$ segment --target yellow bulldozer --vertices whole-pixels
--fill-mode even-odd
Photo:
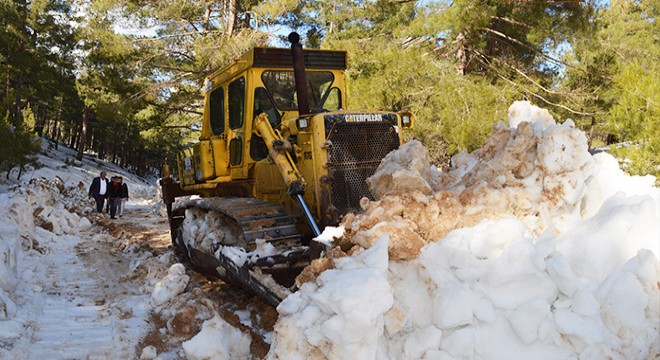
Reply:
[[[312,239],[326,226],[337,225],[345,213],[359,211],[362,197],[372,198],[365,180],[374,174],[382,159],[402,144],[402,130],[413,127],[414,117],[410,112],[346,111],[348,105],[346,79],[347,57],[344,51],[303,49],[295,32],[289,35],[290,48],[257,47],[210,75],[204,83],[204,109],[200,140],[177,154],[178,176],[173,178],[166,166],[161,183],[163,198],[167,210],[175,252],[195,268],[248,289],[275,307],[293,289],[295,277],[324,249]]]

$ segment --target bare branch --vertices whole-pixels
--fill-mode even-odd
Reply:
[[[194,58],[194,57],[186,53],[179,51],[169,51],[164,55],[178,55],[186,58],[192,61],[196,60]]]
[[[157,128],[170,129],[190,129],[190,126],[182,125],[158,125]]]
[[[182,21],[186,21],[193,29],[194,31],[198,33],[200,32],[196,25],[193,23],[195,22],[193,22],[188,19],[182,19]],[[206,32],[205,30],[204,32]]]
[[[132,42],[136,42],[155,41],[171,38],[181,37],[193,35],[204,35],[214,33],[222,34],[225,31],[217,30],[212,30],[214,31],[210,31],[207,33],[202,33],[194,31],[188,32],[179,33],[153,37],[145,37],[133,39]]]
[[[510,23],[511,24],[521,26],[527,29],[529,29],[532,27],[528,25],[519,21],[505,17],[493,16],[491,16],[491,19],[499,20]]]
[[[493,34],[501,38],[524,47],[529,50],[537,54],[543,58],[549,61],[568,67],[572,68],[585,73],[590,73],[585,70],[572,65],[550,56],[521,41],[496,30],[485,27],[480,29]]]
[[[571,113],[578,115],[584,116],[588,116],[603,115],[607,113],[603,112],[585,112],[572,109],[564,105],[555,103],[552,102],[540,95],[526,88],[522,85],[517,83],[501,74],[499,69],[491,64],[487,57],[483,54],[477,51],[473,50],[472,51],[479,56],[477,56],[482,64],[494,70],[495,74],[500,78],[505,81],[517,88],[521,89],[525,93],[537,98],[547,104],[553,106],[561,108]]]
[[[173,67],[164,65],[154,65],[154,67],[159,69],[173,71],[180,72],[184,72],[192,74],[200,74],[202,75],[207,73],[206,71],[202,70],[195,70],[185,69],[177,67]]]
[[[203,112],[198,112],[200,111],[193,110],[184,106],[170,106],[162,104],[157,103],[152,101],[146,101],[147,104],[163,109],[174,112],[185,113],[193,114],[198,115],[203,115]]]
[[[136,99],[141,97],[149,93],[152,93],[156,91],[167,87],[172,85],[176,83],[180,80],[188,76],[193,75],[193,72],[185,72],[187,73],[182,73],[168,81],[157,83],[151,86],[141,90],[134,94],[129,97],[126,101]]]

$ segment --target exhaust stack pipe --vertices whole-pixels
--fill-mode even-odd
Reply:
[[[287,37],[291,44],[291,50],[297,99],[299,116],[304,116],[310,114],[309,101],[308,93],[306,87],[306,78],[303,47],[300,43],[300,38],[299,34],[295,32],[291,32]],[[295,196],[302,208],[306,219],[312,230],[316,238],[322,233],[319,228],[308,207],[303,198],[302,193],[296,193]]]
[[[306,115],[310,113],[308,93],[306,87],[306,79],[304,58],[304,54],[302,46],[300,43],[300,38],[299,34],[295,32],[291,32],[287,37],[291,44],[291,51],[294,71],[294,75],[296,90],[299,115],[300,116]]]

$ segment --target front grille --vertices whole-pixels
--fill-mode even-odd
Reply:
[[[382,159],[390,152],[398,148],[399,144],[399,139],[394,127],[387,123],[336,123],[328,135],[328,139],[332,144],[328,150],[328,169],[332,180],[331,191],[331,202],[337,210],[339,216],[359,210],[359,201],[363,196],[373,200],[367,184],[366,179],[374,174]]]

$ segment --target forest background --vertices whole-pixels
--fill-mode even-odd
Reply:
[[[660,32],[658,20],[660,0],[562,1],[520,0],[312,0],[233,0],[211,1],[185,0],[73,0],[0,0],[0,170],[19,177],[24,169],[37,165],[34,154],[39,151],[38,137],[49,139],[52,147],[62,143],[78,150],[78,160],[87,152],[143,175],[157,175],[162,164],[171,159],[181,144],[200,136],[195,125],[201,121],[202,101],[201,86],[206,75],[254,46],[283,45],[290,28],[302,34],[304,47],[348,50],[349,107],[396,111],[406,109],[416,113],[417,123],[412,135],[427,145],[437,165],[445,165],[452,154],[480,146],[497,120],[505,119],[508,106],[515,100],[526,99],[549,110],[560,123],[570,118],[587,134],[591,148],[607,146],[631,174],[655,174],[660,180]]]

